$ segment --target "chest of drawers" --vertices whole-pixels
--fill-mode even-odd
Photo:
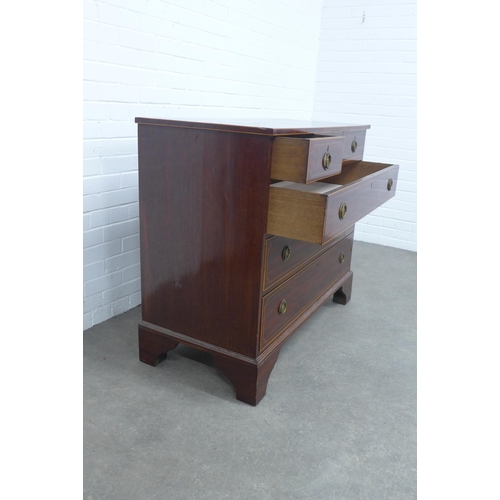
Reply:
[[[395,194],[399,166],[362,161],[367,127],[290,121],[207,123],[137,118],[138,130],[142,318],[139,324],[139,358],[154,367],[180,343],[209,352],[215,364],[232,382],[239,400],[255,406],[264,397],[268,380],[284,341],[329,297],[344,305],[351,297],[352,277],[350,266],[355,223]]]

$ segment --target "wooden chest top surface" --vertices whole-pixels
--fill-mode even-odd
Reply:
[[[274,119],[219,119],[212,121],[203,121],[205,122],[166,119],[136,117],[135,121],[139,124],[176,127],[183,128],[190,128],[216,130],[273,136],[304,134],[304,133],[331,134],[340,133],[346,131],[367,130],[371,125],[347,124],[308,120]]]

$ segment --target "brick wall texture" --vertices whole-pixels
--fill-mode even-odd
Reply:
[[[84,330],[140,304],[139,226],[138,216],[136,116],[189,119],[274,117],[324,120],[371,124],[365,151],[366,160],[399,163],[400,175],[396,197],[356,225],[356,239],[416,251],[416,2],[374,0],[368,4],[354,0],[221,0],[84,1],[83,40],[83,238]]]

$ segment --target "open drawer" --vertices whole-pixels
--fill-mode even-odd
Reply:
[[[388,164],[357,161],[343,167],[342,173],[311,184],[303,184],[286,181],[272,184],[270,188],[267,233],[320,244],[325,244],[395,195],[399,166]]]
[[[278,137],[274,139],[271,162],[271,179],[290,181],[302,183],[310,183],[330,176],[340,172],[342,168],[342,162],[344,151],[344,136],[332,137],[317,136],[311,134],[303,136],[287,137]]]

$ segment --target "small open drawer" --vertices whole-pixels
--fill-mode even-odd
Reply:
[[[270,188],[267,233],[320,244],[325,244],[395,195],[399,166],[387,164],[361,161],[356,161],[344,167],[342,173],[311,184],[303,184],[285,181],[272,184]]]
[[[274,139],[272,152],[271,167],[271,179],[290,181],[301,183],[310,183],[333,175],[341,171],[344,151],[344,136],[332,137],[317,136],[311,134],[297,137],[278,137]]]

